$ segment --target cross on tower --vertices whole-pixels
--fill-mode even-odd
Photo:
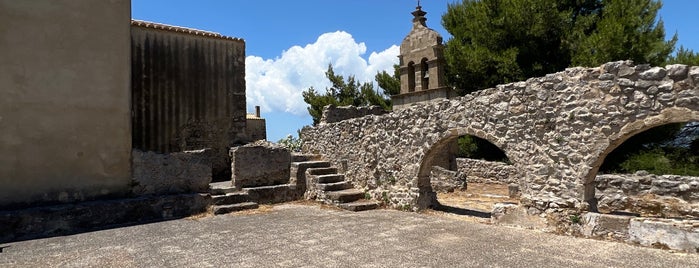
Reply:
[[[417,6],[420,6],[420,0],[417,0]]]

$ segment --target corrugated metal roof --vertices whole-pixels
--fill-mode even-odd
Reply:
[[[164,24],[145,21],[137,20],[131,20],[131,25],[141,27],[169,31],[202,36],[221,39],[243,42],[245,41],[240,38],[231,37],[225,36],[219,33],[183,27]]]

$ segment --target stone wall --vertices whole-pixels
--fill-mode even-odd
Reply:
[[[635,174],[607,174],[597,176],[595,180],[596,188],[596,195],[599,211],[604,213],[619,212],[629,212],[651,217],[699,217],[699,177],[692,177],[672,175],[654,175],[640,170]]]
[[[133,21],[131,33],[131,60],[133,127],[133,148],[141,150],[165,153],[211,148],[213,152],[213,170],[215,178],[230,178],[230,161],[228,157],[228,150],[231,146],[247,142],[246,128],[245,67],[245,42],[241,39],[228,37],[215,33],[141,21]]]
[[[498,183],[503,184],[518,183],[518,173],[515,167],[506,163],[466,158],[457,158],[457,170],[466,177],[468,182],[483,183]]]
[[[338,107],[333,105],[329,105],[324,108],[320,122],[321,124],[338,122],[344,120],[354,118],[363,117],[369,115],[381,115],[387,113],[389,113],[379,106],[365,106],[359,107],[351,106],[342,106]]]
[[[143,152],[139,150],[134,150],[132,155],[133,161],[133,171],[132,194],[136,196],[149,195],[158,195],[188,193],[208,193],[209,185],[212,179],[212,175],[211,151],[207,150],[190,151],[165,154],[160,154],[152,152]]]
[[[233,186],[239,189],[249,187],[267,186],[284,184],[289,183],[290,175],[291,154],[286,148],[280,145],[265,141],[258,141],[253,143],[241,146],[231,148],[230,151],[232,175],[232,182]]]
[[[83,201],[128,195],[131,178],[130,48],[130,0],[99,1],[85,0],[34,0],[30,1],[0,0],[1,55],[0,66],[0,169],[0,208],[23,207],[41,204]]]
[[[699,66],[670,65],[665,68],[642,65],[635,66],[629,61],[608,63],[596,68],[570,68],[565,71],[479,91],[462,97],[423,104],[417,104],[385,115],[356,118],[304,128],[301,134],[304,152],[321,154],[336,165],[347,164],[346,176],[353,184],[375,196],[386,195],[393,207],[411,206],[416,209],[434,204],[435,194],[431,188],[430,175],[433,166],[450,167],[449,149],[461,135],[472,135],[487,140],[502,149],[518,173],[521,196],[520,202],[532,213],[544,215],[568,209],[589,210],[595,199],[594,178],[606,155],[630,137],[653,127],[675,122],[699,121]]]

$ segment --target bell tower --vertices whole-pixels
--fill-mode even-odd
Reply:
[[[400,93],[392,96],[394,110],[402,109],[413,103],[430,101],[450,97],[450,90],[446,85],[444,74],[444,69],[445,63],[443,55],[444,47],[442,43],[443,40],[439,33],[427,27],[426,22],[426,16],[427,12],[423,11],[418,1],[418,5],[412,13],[413,17],[412,22],[412,29],[409,34],[405,37],[400,47],[399,63],[400,65],[400,80],[401,84]]]

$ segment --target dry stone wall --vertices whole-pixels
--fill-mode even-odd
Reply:
[[[457,170],[466,177],[468,182],[485,183],[499,183],[504,184],[517,183],[518,174],[515,168],[511,165],[505,163],[466,158],[457,158]]]
[[[388,112],[379,106],[364,106],[360,107],[352,106],[339,106],[329,105],[324,108],[320,122],[321,124],[338,122],[344,120],[354,118],[363,117],[369,115],[380,115],[385,114]]]
[[[699,218],[699,177],[694,177],[671,175],[653,175],[641,170],[634,174],[607,174],[597,176],[595,180],[596,186],[596,195],[600,212],[606,213],[620,211],[638,213],[644,216],[665,217],[681,217],[686,216]]]
[[[389,206],[400,208],[407,206],[416,209],[433,204],[435,195],[429,183],[432,166],[449,167],[454,158],[446,154],[459,136],[472,135],[488,140],[504,151],[518,174],[521,193],[521,203],[533,214],[555,212],[565,209],[590,210],[590,204],[594,204],[594,178],[605,156],[629,137],[653,127],[675,122],[699,121],[699,66],[672,65],[662,68],[622,61],[608,63],[596,68],[570,68],[565,71],[480,91],[458,98],[416,105],[384,115],[355,118],[303,129],[301,135],[304,142],[303,152],[322,154],[337,165],[346,164],[346,176],[356,187],[365,189],[371,196],[385,196]]]

